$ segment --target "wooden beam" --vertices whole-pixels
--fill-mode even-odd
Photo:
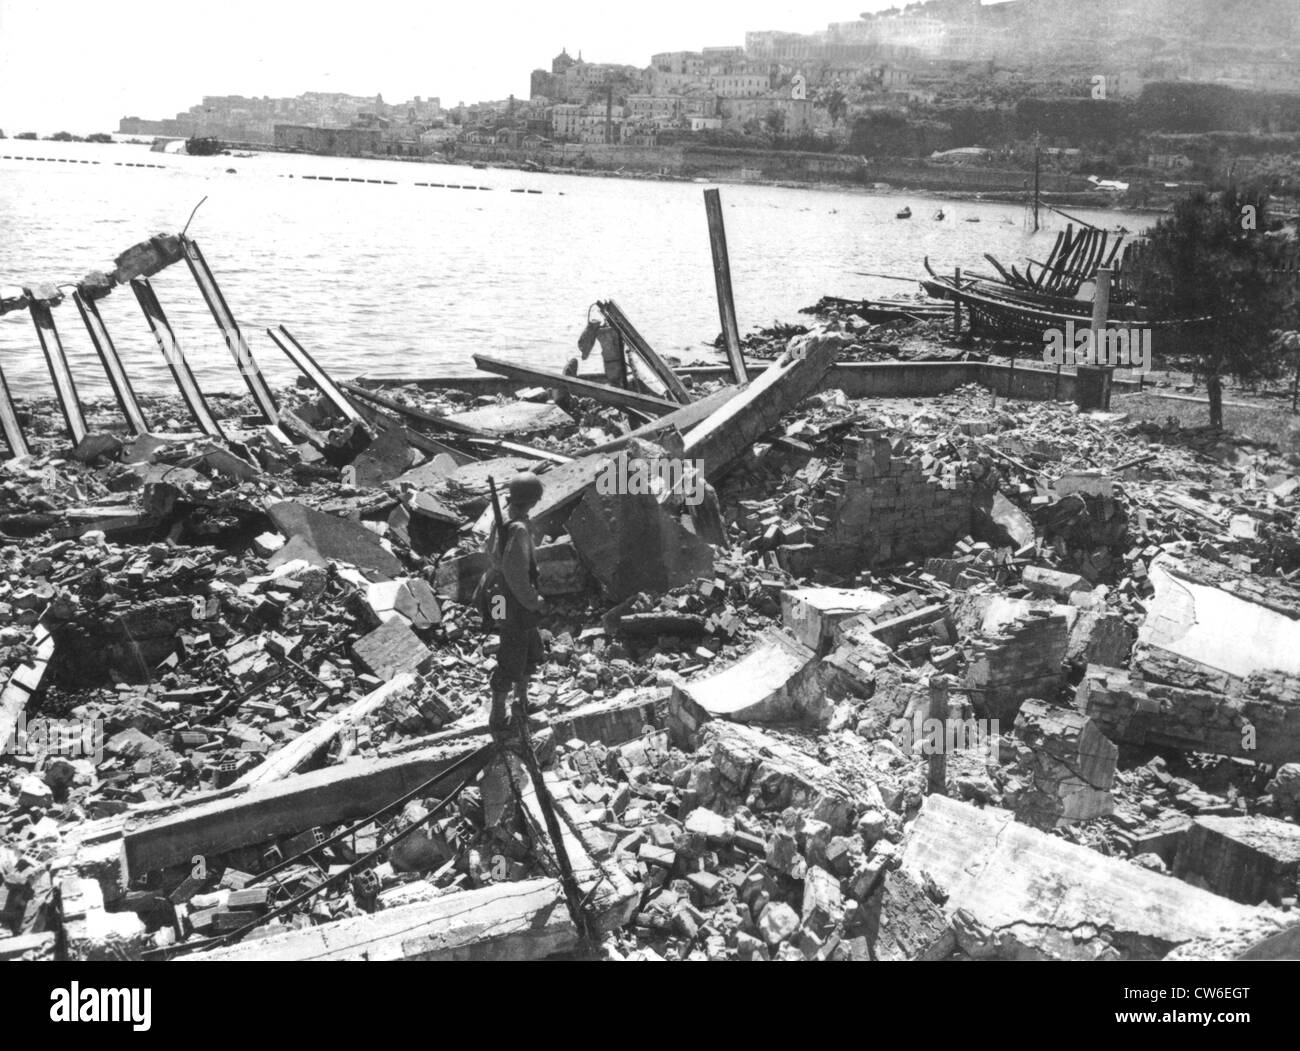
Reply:
[[[616,407],[637,409],[657,417],[674,411],[680,406],[672,401],[551,371],[534,369],[481,354],[474,354],[473,359],[479,368],[487,372],[536,384],[556,387],[572,394]]]
[[[477,750],[482,741],[471,740],[462,744],[423,750],[392,759],[352,761],[232,793],[229,789],[192,798],[174,812],[147,819],[128,819],[122,839],[122,873],[127,883],[149,872],[180,864],[190,865],[194,856],[213,857],[238,847],[261,843],[272,837],[321,825],[337,824],[372,814]]]
[[[361,420],[353,403],[343,393],[328,374],[301,345],[285,326],[281,325],[278,333],[270,328],[266,330],[268,336],[313,383],[347,420]]]
[[[225,440],[225,435],[214,417],[182,351],[167,318],[147,277],[131,279],[131,286],[192,417],[206,436]]]
[[[735,381],[740,384],[748,382],[749,378],[741,346],[734,301],[724,220],[720,198],[720,192],[716,187],[704,190],[704,195],[714,270],[717,299],[726,353]]]
[[[54,386],[54,390],[71,440],[74,445],[80,442],[87,434],[87,427],[80,404],[75,383],[59,336],[52,315],[51,302],[37,297],[36,293],[28,289],[29,308]]]
[[[657,354],[613,300],[596,303],[609,323],[618,331],[628,345],[665,386],[668,398],[683,405],[690,402],[690,396],[670,366]]]
[[[517,882],[506,882],[437,897],[367,914],[180,957],[180,962],[248,960],[299,961],[317,960],[502,961],[537,959],[578,947],[578,934],[564,902],[559,882],[548,877]]]
[[[259,409],[273,427],[279,422],[278,405],[216,281],[197,244],[182,234],[179,239],[183,255],[199,289],[223,336],[242,376]]]
[[[355,727],[397,695],[411,687],[417,681],[411,673],[401,673],[346,708],[306,731],[274,753],[264,762],[236,781],[236,785],[256,786],[279,780],[293,773],[349,727]]]
[[[75,291],[73,298],[94,347],[101,360],[115,396],[133,434],[140,435],[148,433],[148,427],[128,376],[96,305],[95,301]]]
[[[12,457],[27,456],[30,451],[18,420],[17,411],[11,397],[9,389],[2,370],[0,370],[0,430],[8,446]]]

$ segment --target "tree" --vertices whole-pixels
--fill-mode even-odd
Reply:
[[[15,138],[19,140],[36,140],[38,137],[36,132],[29,131],[17,134]]]
[[[61,131],[54,134],[49,137],[50,141],[68,142],[79,141],[77,137],[66,131]]]
[[[86,141],[94,143],[110,143],[113,141],[110,134],[106,133],[92,133],[86,136]]]
[[[832,126],[838,125],[839,121],[847,115],[847,99],[843,91],[838,87],[833,87],[823,92],[819,100],[820,104],[824,106],[832,122]]]
[[[772,135],[776,136],[782,134],[786,126],[786,115],[784,111],[779,109],[772,109],[764,116],[764,126]]]
[[[1152,321],[1199,319],[1181,327],[1180,338],[1196,369],[1206,377],[1211,427],[1222,428],[1222,377],[1226,374],[1245,382],[1278,374],[1282,350],[1272,330],[1293,328],[1296,305],[1294,280],[1276,272],[1288,251],[1282,241],[1264,236],[1268,193],[1261,187],[1242,189],[1232,185],[1215,197],[1201,192],[1178,201],[1171,215],[1160,220],[1148,235],[1148,248],[1135,275],[1137,299],[1149,308]]]

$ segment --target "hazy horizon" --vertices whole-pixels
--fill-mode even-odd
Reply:
[[[291,97],[310,91],[382,96],[393,103],[418,96],[440,98],[444,106],[529,94],[529,72],[546,67],[562,47],[591,61],[645,66],[654,52],[743,44],[745,31],[770,29],[806,33],[896,5],[889,0],[814,0],[810,3],[767,0],[709,6],[667,0],[650,16],[610,20],[607,5],[588,0],[566,3],[559,11],[508,0],[486,12],[441,14],[429,5],[400,0],[378,0],[363,7],[337,2],[268,4],[229,0],[214,18],[161,0],[140,0],[129,8],[45,0],[0,0],[0,127],[9,137],[21,132],[115,132],[121,117],[170,118],[210,95]]]

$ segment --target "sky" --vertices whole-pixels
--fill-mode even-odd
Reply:
[[[510,0],[446,3],[412,0],[223,0],[219,3],[155,0],[109,3],[95,0],[0,0],[0,127],[6,134],[115,131],[120,117],[167,118],[199,102],[203,95],[294,96],[306,91],[382,94],[389,103],[434,95],[445,105],[528,95],[530,70],[547,67],[562,47],[591,61],[647,65],[652,52],[743,44],[746,30],[816,31],[833,21],[853,21],[864,11],[893,7],[891,0],[722,0],[718,2],[659,0],[653,4],[619,5],[631,13],[615,15],[610,0],[562,0],[548,4]]]

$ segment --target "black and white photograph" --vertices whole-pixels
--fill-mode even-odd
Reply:
[[[1064,1015],[1045,990],[1077,985],[1080,1032],[1252,1026],[1287,1009],[1249,964],[1300,959],[1300,0],[874,0],[446,5],[409,0],[108,4],[0,0],[0,960],[54,965],[21,970],[23,1014],[170,1036],[171,1019],[277,981],[316,982],[305,962],[1123,962],[1131,969],[958,971],[982,1000],[1020,986],[1030,1009]],[[393,972],[345,967],[293,1002],[327,1036],[350,982],[380,996]],[[872,992],[912,1014],[941,1014],[924,971],[872,971]],[[177,962],[251,965],[176,971]]]

